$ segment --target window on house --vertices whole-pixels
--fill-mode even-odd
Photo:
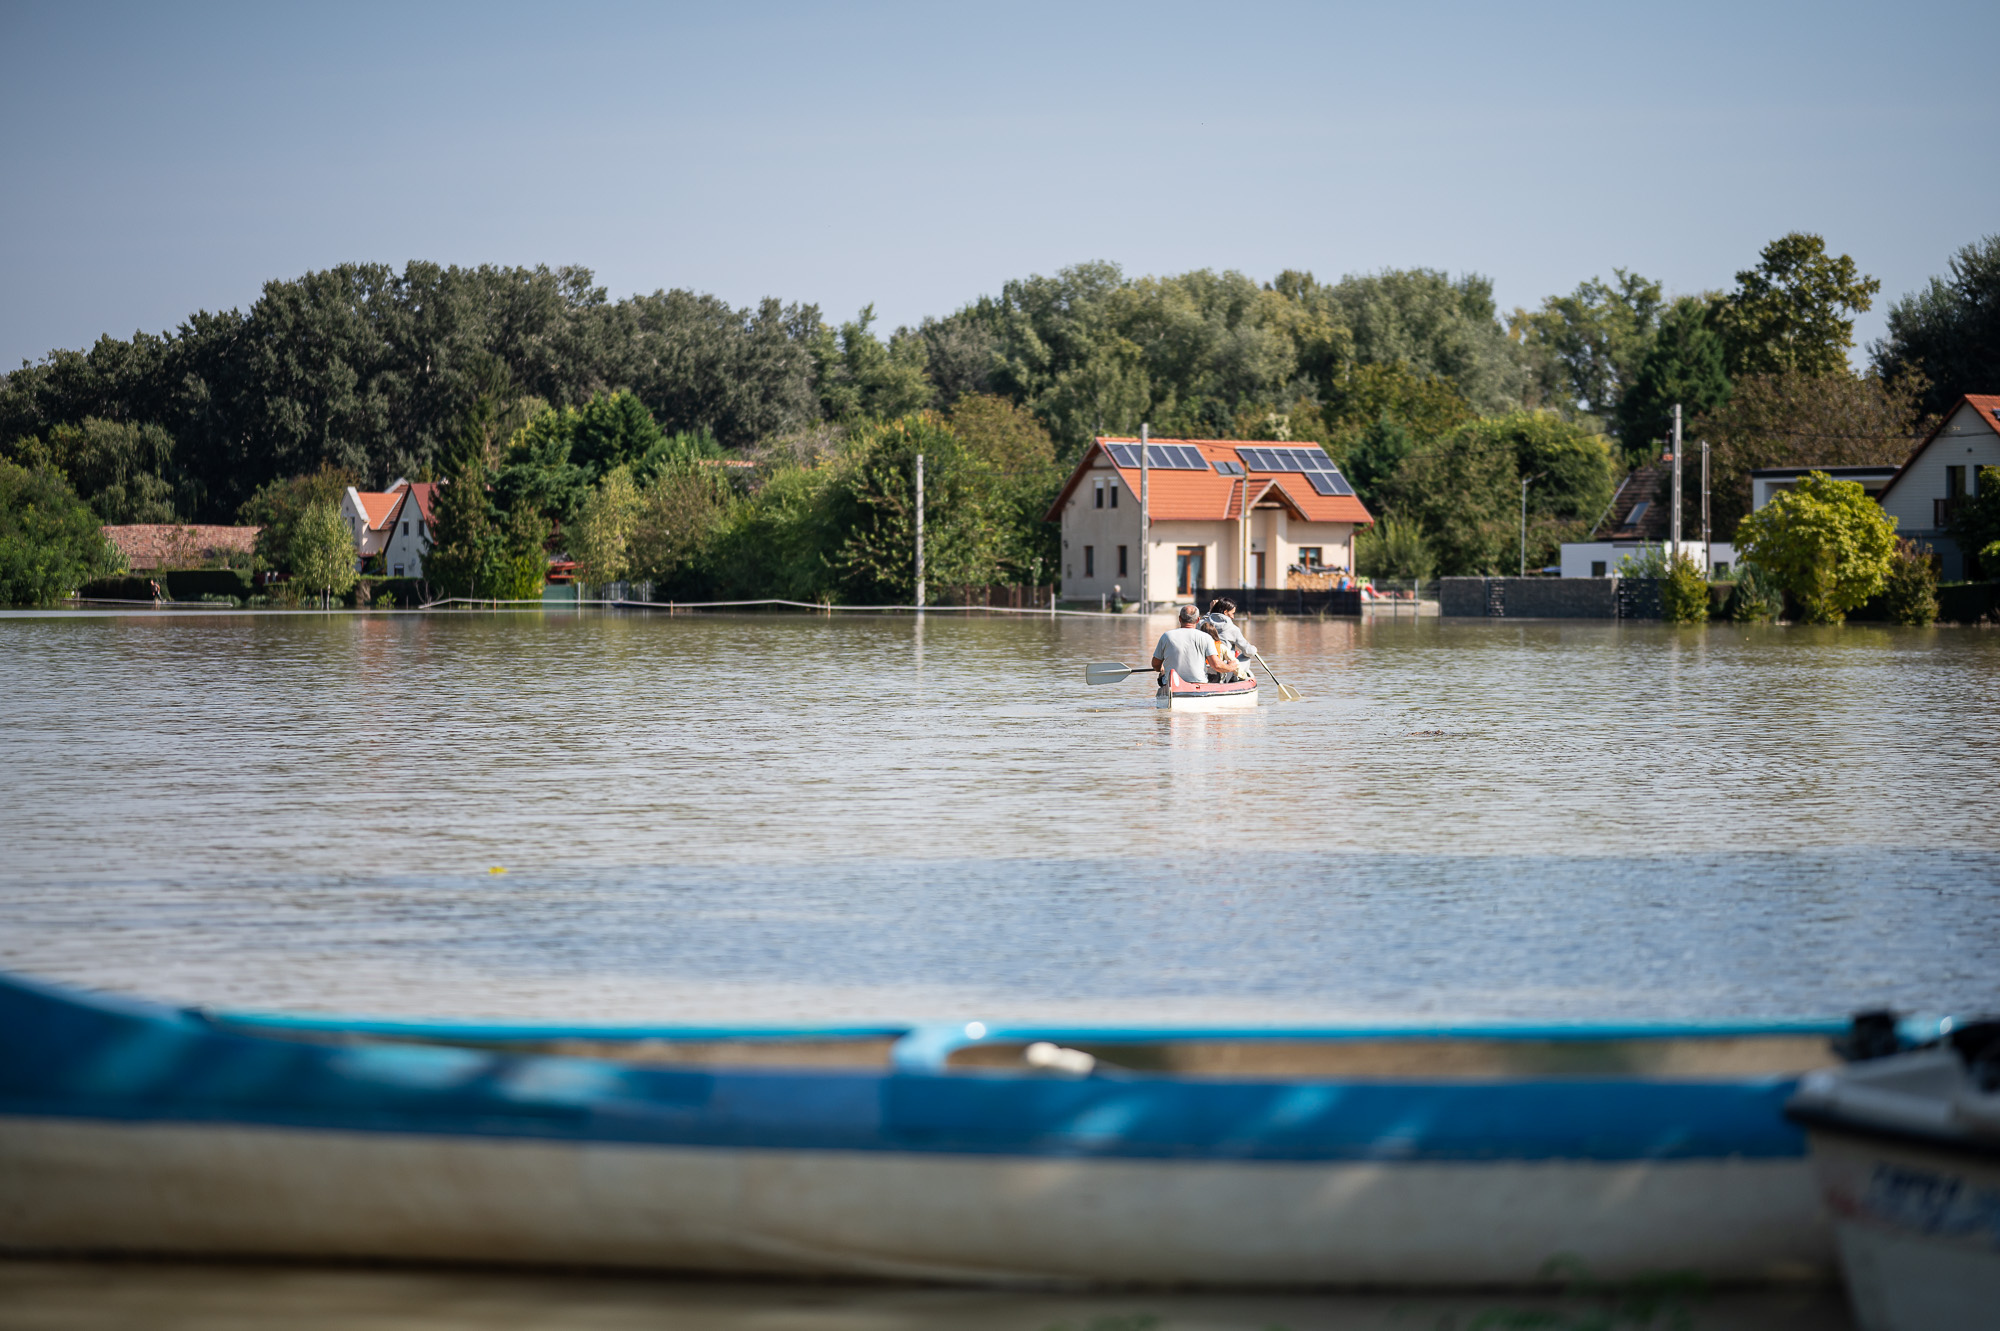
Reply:
[[[400,565],[393,566],[392,576],[399,578],[404,576],[404,566]]]
[[[1946,497],[1954,499],[1962,497],[1966,494],[1966,467],[1962,465],[1946,466]]]
[[[1590,563],[1590,576],[1594,578],[1601,578],[1607,575],[1607,561],[1597,560]]]
[[[1094,546],[1088,545],[1084,546],[1085,577],[1094,577]]]
[[[1105,506],[1105,488],[1101,481],[1095,486],[1094,499],[1094,507],[1101,509]]]
[[[410,534],[409,529],[409,523],[406,521],[402,523],[402,535],[406,537]]]
[[[1194,595],[1205,586],[1205,547],[1184,547],[1177,547],[1177,593],[1184,595]]]
[[[1627,518],[1626,525],[1635,527],[1643,518],[1650,505],[1650,501],[1640,501],[1634,505]]]
[[[1714,565],[1714,577],[1718,580],[1723,580],[1728,577],[1731,566],[1728,561],[1717,561]]]
[[[1117,548],[1117,555],[1118,575],[1122,577],[1128,575],[1128,547],[1120,544]]]
[[[1109,487],[1110,495],[1110,507],[1114,509],[1119,506],[1118,500],[1119,488],[1115,483]]]
[[[1298,561],[1301,566],[1307,568],[1317,568],[1323,565],[1322,557],[1323,547],[1298,547]]]

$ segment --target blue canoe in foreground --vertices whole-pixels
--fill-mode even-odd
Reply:
[[[1781,1112],[1801,1072],[1831,1063],[1838,1021],[1720,1026],[1257,1030],[1036,1029],[958,1025],[845,1029],[560,1027],[220,1014],[170,1008],[0,976],[0,1247],[17,1250],[496,1262],[931,1279],[1256,1286],[1507,1286],[1546,1282],[1551,1259],[1569,1258],[1602,1279],[1673,1270],[1724,1280],[1832,1277],[1833,1251],[1809,1175],[1803,1134]]]

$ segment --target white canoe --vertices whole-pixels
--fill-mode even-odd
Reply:
[[[1601,1280],[1683,1270],[1717,1281],[1831,1277],[1833,1252],[1816,1205],[1801,1132],[1781,1115],[1799,1072],[1827,1061],[1827,1022],[1704,1027],[1185,1031],[1002,1029],[969,1024],[814,1031],[534,1027],[201,1014],[0,977],[0,1249],[506,1263],[955,1280],[1246,1286],[1530,1286],[1550,1281],[1552,1261],[1570,1259]]]
[[[1256,707],[1258,703],[1258,684],[1253,676],[1236,683],[1192,683],[1181,678],[1176,672],[1168,670],[1166,684],[1156,691],[1156,702],[1159,707],[1175,710],[1209,711]]]

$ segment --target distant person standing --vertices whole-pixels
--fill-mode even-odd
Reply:
[[[1221,657],[1219,641],[1196,626],[1201,614],[1194,605],[1186,605],[1179,611],[1177,627],[1163,634],[1156,645],[1151,667],[1160,674],[1160,683],[1164,688],[1169,669],[1184,682],[1196,684],[1208,682],[1210,671],[1222,676],[1235,668]]]

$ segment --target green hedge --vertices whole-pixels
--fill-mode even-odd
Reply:
[[[2000,582],[1943,584],[1937,588],[1938,617],[1941,622],[1976,623],[1986,620],[2000,620]]]
[[[368,605],[372,608],[411,608],[423,603],[424,597],[423,583],[420,579],[365,576],[357,580],[356,586],[345,596],[345,604],[354,607],[361,605],[361,594],[364,588],[368,591]]]

